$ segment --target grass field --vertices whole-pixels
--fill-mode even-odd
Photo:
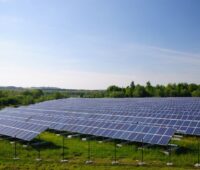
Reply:
[[[173,150],[171,158],[173,163],[174,163],[173,167],[167,167],[166,164],[169,160],[169,156],[165,155],[162,151],[166,150],[166,147],[150,146],[144,148],[144,161],[146,162],[146,166],[140,167],[136,164],[141,160],[142,155],[142,151],[140,148],[139,144],[123,144],[122,147],[117,147],[116,152],[117,160],[121,163],[118,165],[112,165],[111,163],[114,158],[114,151],[115,147],[114,142],[110,141],[99,143],[97,139],[90,140],[91,152],[91,158],[94,163],[90,165],[86,165],[85,162],[88,158],[88,141],[82,141],[80,137],[73,138],[71,139],[65,138],[65,158],[69,160],[69,162],[63,163],[59,162],[62,158],[62,136],[58,136],[54,133],[49,132],[45,132],[40,135],[41,145],[34,146],[30,145],[25,146],[24,143],[18,141],[16,147],[17,145],[17,157],[21,158],[18,160],[13,160],[14,154],[14,145],[10,140],[3,138],[0,141],[0,169],[58,169],[56,170],[65,169],[72,169],[91,170],[95,169],[100,170],[127,170],[132,169],[143,170],[147,169],[152,170],[160,169],[165,170],[175,169],[179,170],[184,169],[198,169],[193,167],[198,158],[197,153],[198,145],[196,137],[185,137],[180,141],[171,141],[179,146],[178,150]],[[38,156],[38,147],[40,148],[42,161],[39,162],[35,160]],[[38,139],[35,139],[32,143],[38,142]]]

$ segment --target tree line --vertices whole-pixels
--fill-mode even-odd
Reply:
[[[121,97],[119,98],[126,97],[200,97],[200,85],[192,83],[193,84],[184,83],[161,85],[157,85],[153,86],[149,81],[144,85],[136,84],[136,86],[133,80],[128,87],[119,87],[115,85],[110,86],[105,90],[107,91],[103,91],[89,92],[84,94],[83,93],[81,97],[109,97],[114,98]]]
[[[107,88],[106,92],[108,97],[200,97],[200,85],[194,84],[181,83],[175,84],[169,84],[165,86],[163,85],[158,85],[154,86],[149,82],[147,82],[145,86],[137,84],[136,86],[134,82],[131,82],[130,86],[123,88],[115,86],[111,86]]]
[[[69,97],[67,93],[63,92],[64,93],[58,92],[45,92],[39,89],[29,89],[27,90],[0,90],[0,108],[2,108],[6,106],[15,106],[32,104],[43,101],[56,99],[65,98]]]
[[[92,98],[101,98],[108,97],[113,98],[136,97],[200,97],[200,85],[196,84],[181,83],[175,84],[161,85],[157,85],[153,86],[149,81],[145,85],[135,84],[133,80],[128,87],[119,87],[115,85],[110,86],[105,90],[76,90],[58,89],[60,88],[52,89],[48,88],[40,89],[35,89],[13,88],[15,87],[9,88],[0,88],[0,108],[7,106],[12,106],[27,105],[48,100],[58,99],[71,97]]]

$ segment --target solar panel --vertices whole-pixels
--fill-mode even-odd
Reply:
[[[3,135],[11,137],[16,138],[27,141],[30,141],[38,135],[40,133],[35,132],[22,129],[9,126],[3,125],[0,124],[0,134]]]
[[[4,135],[17,138],[23,140],[29,141],[36,137],[39,134],[44,131],[49,127],[42,125],[41,125],[25,122],[25,120],[23,119],[17,119],[14,117],[8,117],[6,118],[2,116],[2,118],[0,115],[0,134],[3,135]]]
[[[48,127],[46,126],[34,124],[21,121],[12,120],[4,119],[0,118],[0,125],[10,126],[10,127],[22,129],[22,130],[26,130],[31,131],[36,133],[40,133],[46,130]]]

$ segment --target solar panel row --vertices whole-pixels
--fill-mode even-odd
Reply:
[[[21,107],[18,109],[5,109],[0,112],[0,120],[3,120],[7,125],[13,124],[13,121],[19,121],[23,124],[19,127],[26,127],[26,123],[29,123],[29,130],[37,130],[37,132],[43,131],[39,128],[31,125],[46,126],[52,129],[69,131],[113,138],[139,142],[143,139],[147,143],[165,145],[169,140],[175,131],[180,132],[193,135],[200,135],[200,102],[199,98],[142,98],[137,99],[67,99],[48,101],[26,107]],[[127,127],[127,129],[123,129],[122,127]],[[17,129],[19,125],[15,125]]]
[[[139,125],[135,124],[117,123],[113,123],[98,121],[89,121],[85,120],[69,119],[65,126],[64,126],[60,129],[79,133],[88,134],[98,136],[107,137],[115,139],[121,139],[131,141],[140,142],[144,141],[142,142],[153,144],[164,145],[168,144],[168,143],[170,139],[173,135],[175,131],[175,129],[162,127],[154,126]]]
[[[84,113],[78,112],[80,113],[74,112],[71,114],[68,112],[62,113],[56,112],[57,114],[53,117],[55,117],[60,114],[61,115],[65,118],[70,117],[82,118],[98,120],[103,120],[107,121],[116,122],[121,123],[119,122],[136,123],[140,123],[144,124],[149,125],[153,124],[154,125],[169,127],[175,128],[177,131],[178,132],[187,134],[192,135],[200,135],[200,121],[197,120],[199,119],[187,120],[188,116],[181,116],[177,117],[164,116],[167,118],[159,118],[152,115],[148,117],[143,117],[143,115],[133,116],[115,115],[109,114],[111,115],[105,114],[98,114],[94,113],[92,114]],[[45,111],[41,110],[29,109],[22,109],[21,112],[25,112],[42,114],[54,115],[54,111],[50,111],[46,110]]]
[[[57,130],[62,130],[81,133],[85,134],[101,136],[117,139],[127,140],[132,141],[141,142],[142,140],[147,143],[163,145],[167,144],[174,133],[176,129],[162,127],[138,125],[137,124],[119,123],[107,122],[90,120],[77,118],[73,117],[74,118],[66,117],[59,117],[55,115],[54,116],[50,115],[45,115],[42,113],[26,112],[27,114],[19,112],[16,112],[16,110],[11,109],[8,111],[7,109],[6,113],[7,119],[19,119],[22,121],[25,121],[29,123],[35,123],[33,124],[43,125],[48,122],[49,128]],[[8,122],[10,123],[13,122],[9,120]],[[0,114],[1,118],[2,114]]]
[[[21,129],[9,126],[1,125],[0,126],[0,134],[3,135],[11,137],[16,138],[27,141],[30,141],[37,136],[38,136],[39,133],[38,133],[31,131]]]
[[[41,111],[49,114],[53,113],[65,115],[72,115],[75,117],[83,117],[88,119],[103,120],[108,120],[116,122],[124,122],[135,123],[137,122],[145,124],[160,125],[176,128],[178,133],[179,132],[192,135],[200,135],[200,102],[199,98],[166,98],[162,99],[158,98],[150,98],[146,99],[94,99],[73,99],[67,100],[53,101],[42,103],[34,106],[32,106],[27,109],[37,109],[33,112]],[[55,108],[59,107],[59,109]]]
[[[36,137],[39,134],[47,129],[48,127],[46,126],[34,124],[21,121],[18,121],[14,118],[11,119],[11,120],[3,118],[0,118],[0,134],[3,135],[11,137],[16,138],[23,140],[29,141]]]

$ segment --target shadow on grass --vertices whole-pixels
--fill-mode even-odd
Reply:
[[[178,148],[177,148],[175,152],[177,155],[186,154],[191,153],[195,153],[195,150],[190,148],[187,148],[182,146]]]
[[[34,139],[29,145],[33,148],[37,150],[40,149],[40,150],[53,149],[61,149],[62,147],[63,146],[56,145],[56,144],[52,142],[48,142],[40,139]],[[64,146],[65,149],[68,149],[68,147]]]

